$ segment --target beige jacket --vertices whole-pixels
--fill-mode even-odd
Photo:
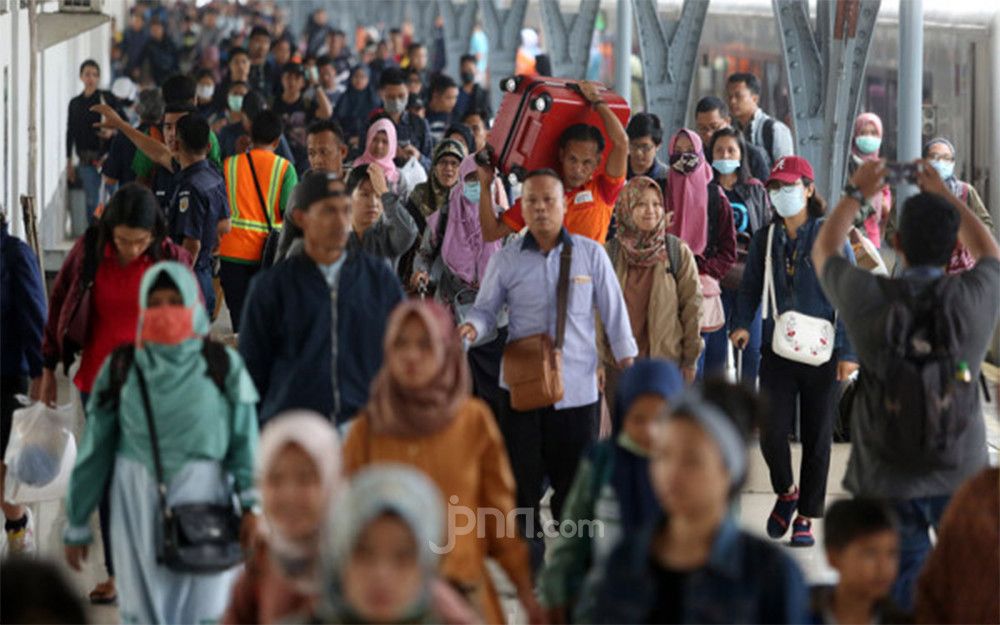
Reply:
[[[680,242],[680,263],[676,271],[672,273],[669,268],[669,259],[663,263],[663,271],[656,274],[650,299],[647,321],[650,344],[650,357],[663,358],[676,362],[682,368],[695,368],[703,346],[700,331],[702,296],[694,254],[685,243]],[[617,240],[611,240],[605,246],[620,284],[624,287],[629,266]],[[599,328],[601,358],[604,365],[613,365],[614,359],[602,328]]]

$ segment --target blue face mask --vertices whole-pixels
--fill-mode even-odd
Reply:
[[[783,218],[789,218],[794,216],[804,210],[806,200],[804,187],[800,185],[787,186],[777,190],[771,190],[769,194],[772,204],[776,212]]]
[[[935,168],[942,179],[945,180],[953,176],[955,164],[954,161],[935,160],[931,161],[931,165]]]
[[[481,187],[479,181],[467,182],[463,185],[463,194],[465,198],[474,204],[478,204],[480,202],[481,192]]]
[[[881,143],[881,138],[876,136],[865,135],[863,136],[859,136],[855,138],[855,144],[859,151],[864,154],[873,154],[879,150]]]
[[[731,174],[739,168],[740,164],[740,160],[730,159],[715,159],[712,163],[713,168],[720,173],[725,175],[727,174]]]

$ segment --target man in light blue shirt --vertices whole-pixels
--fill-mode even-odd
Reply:
[[[522,518],[524,535],[532,545],[533,565],[540,566],[545,549],[537,510],[547,476],[555,492],[551,502],[553,518],[560,521],[563,504],[574,479],[579,459],[595,438],[599,413],[597,372],[598,360],[595,336],[595,307],[600,314],[615,358],[622,369],[631,365],[638,351],[632,332],[622,292],[604,248],[586,237],[570,234],[562,227],[565,210],[564,189],[557,173],[548,169],[531,172],[524,181],[523,214],[529,231],[523,239],[508,245],[491,257],[474,306],[459,332],[469,342],[493,329],[502,306],[507,305],[509,314],[508,343],[543,332],[556,336],[557,285],[562,247],[572,246],[565,335],[562,349],[564,396],[557,404],[528,412],[519,412],[510,408],[509,395],[505,395],[505,408],[498,417],[516,480],[518,508],[532,510],[531,521]],[[508,388],[501,371],[500,387]]]

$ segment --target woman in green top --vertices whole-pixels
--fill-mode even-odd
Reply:
[[[215,574],[181,574],[157,563],[157,536],[161,532],[156,473],[146,413],[137,380],[137,367],[146,380],[162,460],[168,505],[183,503],[227,503],[232,498],[232,481],[243,508],[243,534],[250,535],[254,526],[253,465],[258,436],[255,405],[259,397],[238,353],[204,339],[210,327],[194,275],[188,267],[174,262],[160,262],[145,272],[140,288],[140,311],[136,343],[115,349],[103,365],[87,404],[87,421],[66,502],[68,526],[64,533],[66,557],[71,567],[78,570],[92,540],[88,519],[96,508],[105,483],[111,477],[113,555],[120,592],[119,612],[123,623],[195,623],[217,621],[222,615],[237,569]]]
[[[584,586],[591,587],[595,582],[588,577],[604,569],[601,565],[622,537],[639,528],[657,512],[657,504],[650,481],[648,463],[651,424],[684,389],[682,374],[674,363],[659,358],[638,361],[622,375],[618,387],[612,419],[612,436],[594,447],[589,457],[582,460],[564,507],[563,520],[576,522],[576,532],[558,537],[538,581],[541,603],[547,609],[551,623],[565,623],[569,614],[587,614],[587,599],[581,591]]]

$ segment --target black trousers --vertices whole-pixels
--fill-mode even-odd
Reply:
[[[224,295],[225,301],[230,313],[232,327],[234,333],[238,333],[240,320],[246,296],[251,279],[260,271],[260,265],[250,265],[223,260],[220,260],[219,276]]]
[[[473,381],[473,394],[487,403],[498,420],[505,407],[507,395],[499,385],[500,366],[504,348],[507,341],[507,327],[499,329],[496,339],[491,342],[469,350],[467,356]]]
[[[789,439],[794,427],[797,405],[800,409],[802,455],[800,469],[800,496],[798,504],[798,513],[811,518],[823,517],[831,450],[837,388],[837,354],[829,362],[816,367],[788,360],[774,354],[769,345],[763,345],[760,369],[760,384],[769,401],[769,410],[761,425],[760,446],[770,471],[770,479],[775,493],[784,493],[794,484]]]
[[[519,530],[528,542],[531,550],[533,570],[537,571],[543,563],[545,545],[538,505],[544,493],[547,478],[554,491],[551,501],[552,518],[560,522],[563,505],[575,478],[580,459],[593,443],[596,437],[599,403],[560,410],[550,407],[524,412],[515,411],[510,406],[508,393],[503,390],[504,408],[499,427],[504,437],[517,488],[516,502],[519,509],[530,511],[530,519],[526,519],[524,514],[517,515]]]

